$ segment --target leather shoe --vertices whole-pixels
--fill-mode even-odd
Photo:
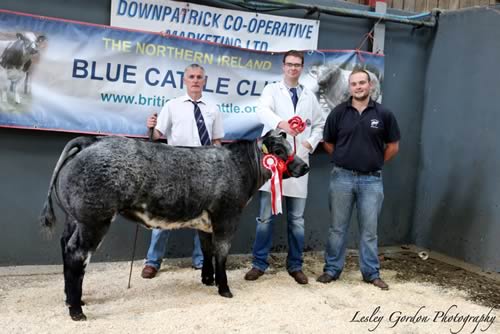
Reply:
[[[308,279],[306,275],[300,270],[292,272],[289,272],[289,275],[293,277],[298,284],[306,284],[308,283]]]
[[[370,283],[379,288],[383,290],[389,290],[389,286],[383,280],[379,278],[377,278],[367,283]]]
[[[151,279],[155,277],[158,271],[155,267],[147,265],[145,265],[142,271],[141,276],[142,278],[147,279]]]
[[[317,282],[324,283],[329,283],[336,280],[336,278],[332,276],[325,272],[317,278]]]
[[[264,272],[256,268],[253,268],[247,272],[244,277],[244,279],[250,281],[254,281],[264,274]]]

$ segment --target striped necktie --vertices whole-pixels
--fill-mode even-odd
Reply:
[[[199,134],[200,140],[202,146],[210,145],[211,143],[210,137],[207,129],[205,123],[204,119],[199,106],[198,104],[199,102],[194,101],[190,100],[191,104],[192,102],[194,106],[194,115]]]
[[[291,97],[294,108],[295,111],[297,105],[298,99],[297,88],[290,88],[290,92],[292,93]]]

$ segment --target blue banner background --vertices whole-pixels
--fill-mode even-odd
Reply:
[[[0,126],[61,131],[138,136],[145,135],[145,121],[148,115],[161,111],[161,107],[167,100],[185,94],[182,85],[182,72],[187,65],[197,62],[206,68],[207,82],[203,95],[210,101],[218,105],[223,115],[226,140],[256,138],[260,133],[260,125],[254,113],[260,93],[267,83],[282,80],[282,53],[259,52],[153,33],[128,30],[8,12],[0,10],[0,42],[5,50],[7,43],[16,39],[16,33],[32,32],[39,36],[44,35],[47,39],[38,46],[39,54],[32,57],[30,92],[26,93],[21,89],[21,103],[16,103],[9,88],[7,92],[7,99],[0,101]],[[346,87],[336,87],[332,70],[348,70],[356,66],[367,68],[382,82],[383,56],[351,51],[306,51],[304,72],[301,79],[302,84],[317,92],[326,114],[333,105],[332,99],[326,96],[325,90],[345,91]],[[3,86],[10,88],[11,83],[8,79]],[[325,72],[330,81],[325,85]],[[17,84],[24,86],[24,79]]]

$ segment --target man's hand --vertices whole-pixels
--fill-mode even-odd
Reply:
[[[309,142],[306,140],[305,139],[302,143],[302,145],[309,151],[307,152],[312,152],[313,149]]]
[[[398,152],[399,150],[399,141],[395,142],[393,142],[387,143],[384,152],[384,162],[386,162],[393,158]]]
[[[323,147],[326,152],[330,155],[333,154],[334,150],[335,147],[333,143],[325,142],[323,142]]]
[[[284,120],[279,122],[277,127],[283,130],[288,134],[295,137],[296,136],[301,132],[299,132],[291,128],[289,122]]]
[[[162,135],[161,132],[156,129],[155,129],[157,122],[157,117],[158,115],[159,114],[155,113],[150,116],[149,116],[147,120],[146,125],[148,129],[148,134],[150,138],[151,141],[154,141],[160,139]]]
[[[155,128],[155,127],[157,123],[157,113],[155,113],[148,117],[147,122],[146,124],[148,129]]]

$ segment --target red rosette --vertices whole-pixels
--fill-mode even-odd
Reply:
[[[275,156],[271,154],[266,154],[263,158],[262,163],[265,168],[271,171],[271,187],[272,213],[273,215],[277,214],[282,213],[282,174],[286,169],[286,164]]]
[[[288,120],[288,122],[291,128],[299,133],[301,133],[305,130],[306,126],[306,123],[302,120],[300,116],[296,115],[294,116]]]
[[[300,116],[296,115],[294,116],[288,120],[288,122],[291,128],[292,129],[296,131],[300,134],[301,133],[305,130],[306,124],[301,118]],[[296,139],[294,136],[294,152],[296,152]]]
[[[274,155],[270,154],[266,154],[263,158],[263,166],[267,169],[272,171],[272,168],[276,168],[276,167],[278,164],[278,160]]]

